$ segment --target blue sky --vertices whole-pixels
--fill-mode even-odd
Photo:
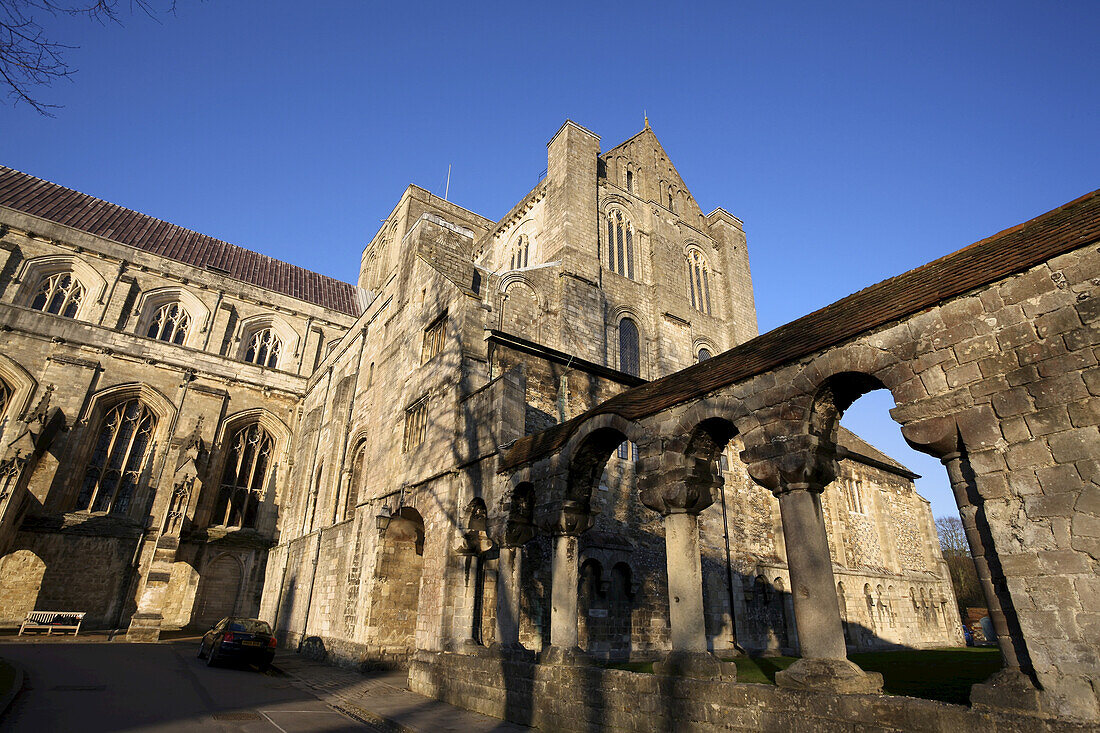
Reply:
[[[79,46],[68,55],[79,74],[40,93],[43,102],[63,105],[50,120],[25,107],[0,106],[0,163],[340,278],[355,281],[360,252],[408,182],[441,192],[449,163],[452,167],[451,200],[491,218],[502,216],[546,168],[545,143],[567,117],[599,133],[606,150],[641,129],[643,111],[704,211],[720,205],[746,222],[761,332],[1066,202],[1097,187],[1100,158],[1100,2],[610,3],[480,3],[242,2],[181,0],[176,17],[127,19],[123,27],[66,19],[47,21],[56,40]],[[885,411],[893,404],[885,392],[868,395],[853,406],[843,423],[928,477],[919,483],[937,515],[955,512],[942,467],[908,449]]]

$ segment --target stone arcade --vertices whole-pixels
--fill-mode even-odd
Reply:
[[[1097,452],[1095,327],[1099,196],[1091,196],[759,337],[742,223],[721,208],[703,215],[649,127],[603,154],[592,132],[568,121],[549,142],[547,174],[497,223],[410,185],[364,251],[357,288],[0,167],[1,619],[13,624],[33,607],[87,610],[90,624],[129,627],[130,639],[156,639],[161,629],[203,624],[229,613],[259,613],[275,623],[285,643],[346,663],[408,665],[413,688],[486,713],[556,727],[597,717],[611,729],[675,720],[756,728],[847,720],[886,727],[902,720],[964,725],[1097,717]],[[912,472],[837,425],[841,414],[860,394],[889,388],[907,440],[945,461],[1007,661],[996,681],[975,691],[975,709],[875,696],[879,681],[846,660],[847,650],[960,644],[958,616],[927,502],[914,492]],[[775,689],[738,684],[718,657],[738,651],[802,654]],[[612,671],[584,664],[589,658],[658,660],[658,676]]]

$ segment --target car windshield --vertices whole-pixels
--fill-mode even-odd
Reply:
[[[227,630],[236,632],[247,633],[256,633],[271,634],[271,627],[265,622],[257,619],[233,619],[228,623]]]

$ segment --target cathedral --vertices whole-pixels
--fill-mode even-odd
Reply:
[[[357,284],[345,283],[0,166],[0,622],[16,627],[30,610],[86,612],[85,628],[125,629],[129,640],[156,640],[162,630],[209,626],[226,615],[257,615],[273,623],[283,643],[347,664],[403,666],[418,652],[490,653],[508,623],[528,654],[549,646],[553,528],[506,518],[534,514],[541,497],[537,480],[526,494],[501,491],[503,455],[518,440],[571,420],[627,389],[670,375],[758,336],[743,222],[722,208],[703,213],[649,126],[603,153],[598,135],[568,120],[548,142],[546,175],[496,222],[412,185],[404,191],[362,254]],[[915,473],[842,428],[840,473],[820,497],[846,645],[853,650],[961,644],[958,613],[928,502],[914,491]],[[662,517],[640,500],[637,446],[626,440],[593,460],[592,520],[576,544],[578,645],[588,656],[610,661],[657,659],[670,648],[669,598]],[[722,479],[699,519],[706,643],[716,653],[797,654],[800,647],[792,607],[785,538],[776,497],[750,480],[734,436],[717,463]]]

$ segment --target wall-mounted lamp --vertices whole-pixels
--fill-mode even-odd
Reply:
[[[380,533],[386,530],[391,520],[391,511],[389,507],[384,504],[380,509],[378,514],[376,517],[376,521],[377,527]]]

